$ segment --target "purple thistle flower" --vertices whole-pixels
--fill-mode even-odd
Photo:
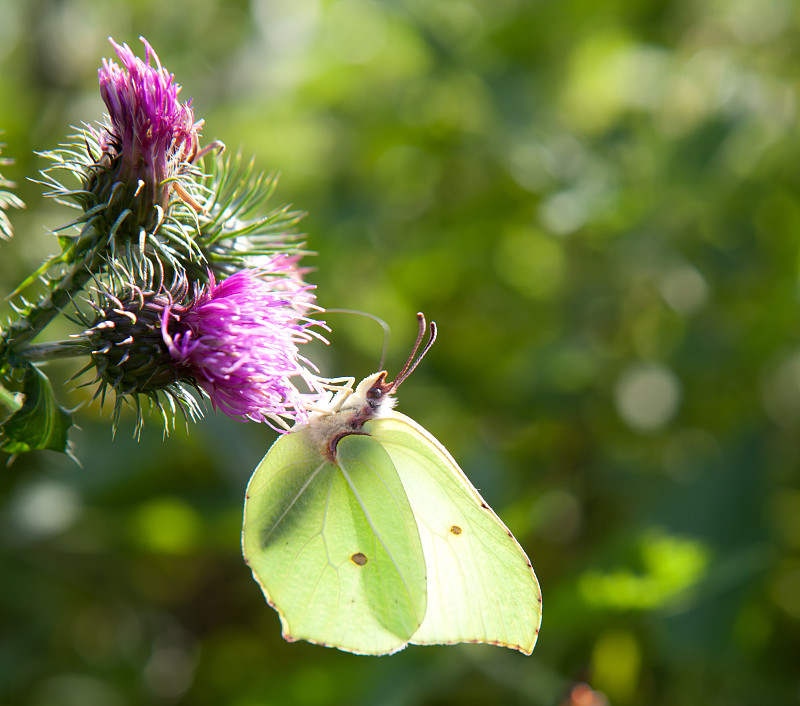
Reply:
[[[137,58],[127,44],[119,45],[109,38],[122,63],[121,67],[112,60],[104,59],[98,72],[101,95],[108,110],[108,120],[98,138],[103,153],[109,156],[116,181],[137,185],[138,181],[144,184],[144,204],[166,206],[168,199],[167,180],[180,172],[182,166],[191,163],[197,154],[201,121],[195,122],[191,102],[181,103],[178,99],[180,87],[174,80],[174,76],[164,69],[152,48],[144,38],[140,37],[146,48],[146,61]],[[151,56],[156,65],[151,65]]]
[[[236,419],[265,422],[279,430],[288,428],[285,419],[303,423],[307,421],[307,407],[321,398],[322,390],[310,363],[299,355],[298,344],[307,342],[313,337],[308,328],[315,323],[303,315],[314,302],[309,285],[299,285],[293,258],[278,255],[265,267],[238,271],[218,284],[210,274],[210,282],[188,306],[167,307],[162,316],[162,336],[174,360],[209,396],[215,408]],[[308,392],[301,392],[291,378],[299,379],[308,388]]]

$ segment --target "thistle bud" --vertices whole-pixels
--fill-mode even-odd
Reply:
[[[175,363],[162,336],[161,325],[164,312],[171,304],[171,297],[165,292],[132,290],[124,298],[117,298],[105,292],[105,304],[95,304],[97,316],[94,323],[83,335],[87,346],[90,350],[97,377],[103,386],[112,388],[118,396],[154,393],[175,384],[186,375]]]
[[[149,43],[141,37],[146,49],[146,61],[139,59],[126,44],[118,45],[110,39],[123,66],[105,58],[98,72],[101,95],[108,110],[107,120],[94,135],[101,153],[85,184],[85,189],[93,194],[95,204],[105,204],[103,219],[117,236],[129,236],[138,239],[141,232],[150,233],[156,228],[168,203],[174,178],[190,165],[197,152],[202,121],[195,122],[191,102],[181,103],[178,99],[180,87],[174,80],[174,76],[164,69]]]

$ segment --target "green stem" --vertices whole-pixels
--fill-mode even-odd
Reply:
[[[26,346],[23,348],[15,350],[14,355],[15,361],[29,363],[46,361],[81,356],[87,353],[86,347],[74,341],[59,341]]]
[[[71,302],[72,295],[80,291],[92,277],[101,264],[100,252],[101,248],[97,244],[87,250],[81,259],[73,265],[69,271],[61,277],[46,296],[23,312],[0,336],[0,360],[7,359],[14,365],[18,362],[30,360],[23,346],[33,339]],[[83,235],[76,245],[76,251],[80,252],[82,244],[96,239],[94,232]],[[31,350],[38,347],[31,347],[26,350]]]

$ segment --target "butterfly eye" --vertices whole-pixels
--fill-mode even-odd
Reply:
[[[382,401],[385,395],[384,391],[381,387],[377,386],[373,386],[367,391],[366,396],[367,401],[372,408],[377,407]]]

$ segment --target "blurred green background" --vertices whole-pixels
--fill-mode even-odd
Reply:
[[[304,221],[321,305],[368,310],[392,325],[389,371],[402,365],[415,331],[414,313],[420,309],[440,325],[440,341],[401,391],[400,409],[428,428],[448,447],[530,554],[544,591],[544,623],[532,658],[493,647],[410,648],[391,658],[364,658],[281,639],[277,615],[266,606],[239,553],[240,520],[245,482],[274,437],[270,430],[210,415],[187,434],[180,428],[164,442],[156,419],[136,444],[129,417],[112,443],[107,410],[83,409],[72,437],[83,468],[56,454],[30,454],[0,473],[0,705],[5,706],[111,706],[163,704],[246,706],[560,704],[575,682],[587,681],[613,704],[800,704],[800,305],[800,137],[797,126],[800,79],[800,9],[792,0],[396,0],[268,0],[195,2],[191,0],[0,0],[0,126],[26,211],[12,214],[18,235],[0,246],[0,286],[7,293],[57,245],[47,232],[70,217],[29,181],[45,163],[32,152],[57,146],[76,125],[103,115],[95,76],[110,35],[141,52],[138,35],[146,35],[205,121],[204,136],[256,155],[260,167],[283,173],[276,199],[310,212]],[[332,346],[310,352],[328,374],[364,377],[378,367],[383,334],[368,320],[331,314]],[[80,403],[86,392],[62,390],[63,404]],[[62,323],[45,333],[57,339],[74,329]]]

